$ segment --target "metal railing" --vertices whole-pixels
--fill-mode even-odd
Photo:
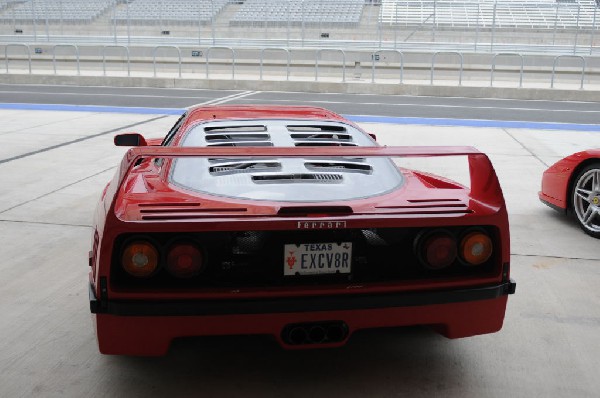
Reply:
[[[113,48],[118,49],[123,49],[125,52],[126,56],[127,76],[131,76],[130,56],[129,47],[125,46],[117,45],[108,45],[102,47],[102,58],[103,72],[103,76],[107,76],[106,67],[106,50]]]
[[[260,52],[260,74],[259,76],[260,80],[263,80],[263,72],[264,56],[266,51],[284,51],[286,55],[286,80],[288,80],[289,82],[290,75],[291,55],[289,49],[285,48],[263,48]]]
[[[316,51],[315,58],[315,81],[319,81],[319,64],[321,57],[322,52],[334,52],[342,54],[342,61],[341,65],[342,73],[342,82],[346,82],[346,54],[344,50],[340,49],[320,49]]]
[[[558,61],[562,58],[569,58],[576,59],[581,61],[581,78],[580,89],[583,89],[584,85],[585,74],[586,64],[586,60],[584,57],[571,55],[572,56],[566,55],[560,55],[556,57],[555,56],[552,68],[552,72],[551,83],[550,88],[554,88],[555,77],[556,73],[556,68]]]
[[[494,75],[496,67],[496,61],[498,57],[503,57],[507,56],[514,57],[518,57],[520,62],[519,77],[519,87],[523,87],[523,79],[524,63],[524,59],[522,55],[517,53],[498,53],[493,56],[490,77],[490,87],[493,86],[494,80]]]
[[[75,53],[76,63],[77,75],[80,75],[80,62],[79,49],[76,45],[66,44],[62,44],[60,45],[56,45],[54,46],[53,57],[53,68],[55,76],[57,74],[56,59],[56,50],[60,48],[70,48],[74,49]]]
[[[430,80],[430,84],[433,85],[434,79],[434,74],[436,59],[438,55],[455,55],[459,57],[459,75],[458,86],[462,85],[463,67],[464,61],[463,55],[458,52],[450,51],[444,52],[438,51],[433,54],[431,64]]]
[[[28,68],[29,74],[32,74],[32,63],[30,47],[28,45],[24,44],[7,44],[6,46],[5,44],[5,49],[4,53],[5,55],[4,60],[5,58],[6,72],[8,75],[9,71],[9,61],[8,54],[9,48],[14,48],[12,47],[20,48],[24,48],[27,50],[28,64]]]
[[[393,53],[398,55],[400,63],[400,69],[399,83],[401,84],[403,83],[404,65],[404,60],[403,53],[398,50],[380,50],[372,53],[371,57],[372,61],[371,83],[375,83],[376,69],[376,61],[380,59],[380,56],[386,53]]]
[[[233,80],[235,79],[236,57],[236,53],[234,49],[230,47],[218,47],[214,46],[216,47],[209,47],[206,52],[206,79],[209,79],[209,75],[210,55],[211,51],[218,50],[223,50],[230,51],[231,53],[231,79]]]
[[[181,79],[182,75],[182,62],[181,51],[177,46],[173,46],[161,45],[162,46],[158,46],[154,47],[152,54],[153,54],[153,77],[157,77],[156,61],[156,57],[158,50],[163,49],[174,49],[177,51],[178,71],[178,75]],[[207,58],[208,60],[208,56],[207,54]]]
[[[342,49],[265,48],[259,49],[235,49],[231,47],[211,46],[203,49],[161,45],[151,47],[55,45],[47,45],[43,47],[20,44],[4,44],[4,70],[6,74],[38,74],[71,75],[91,75],[100,70],[103,76],[111,76],[106,63],[117,64],[130,76],[150,73],[155,78],[171,76],[175,67],[177,78],[213,79],[218,69],[220,79],[238,79],[274,80],[275,76],[270,76],[265,72],[266,52],[282,52],[285,56],[285,64],[276,58],[271,61],[272,68],[285,69],[285,79],[292,80],[292,70],[296,71],[295,80],[303,80],[312,75],[317,82],[339,82],[348,83],[346,69],[352,64],[355,68],[355,81],[361,81],[360,68],[367,67],[371,72],[370,83],[396,84],[465,85],[465,74],[479,74],[479,78],[469,80],[469,84],[483,87],[498,84],[500,71],[503,82],[525,87],[524,77],[529,76],[528,85],[545,88],[554,88],[557,81],[572,88],[598,90],[600,86],[600,57],[572,55],[546,56],[501,52],[484,58],[479,54],[448,51],[439,51],[425,54],[386,50],[356,52],[348,53]],[[108,50],[118,49],[123,56],[119,59],[107,59]],[[57,68],[58,64],[75,66],[64,70]],[[198,73],[198,68],[204,64],[205,74]],[[500,60],[513,61],[500,64]],[[443,55],[445,62],[439,63]],[[71,49],[66,55],[64,49]],[[440,77],[442,69],[446,74]]]

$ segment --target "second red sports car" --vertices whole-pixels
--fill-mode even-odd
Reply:
[[[600,238],[600,149],[593,149],[579,152],[562,159],[550,167],[544,172],[539,197],[542,202],[562,212],[574,215],[578,223],[585,233],[596,238]]]

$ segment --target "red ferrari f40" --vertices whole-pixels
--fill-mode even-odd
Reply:
[[[272,336],[283,348],[294,349],[342,346],[357,329],[426,325],[451,339],[495,332],[502,328],[508,295],[514,293],[516,284],[510,277],[509,227],[505,202],[494,168],[486,155],[471,147],[395,147],[378,145],[372,136],[341,116],[322,108],[258,106],[197,106],[189,109],[162,140],[148,140],[136,133],[117,135],[115,145],[130,146],[111,182],[105,188],[96,209],[89,263],[89,298],[100,353],[130,355],[165,355],[173,339],[190,336],[263,334]],[[470,187],[433,174],[402,167],[402,159],[432,157],[441,159],[460,156],[467,160],[470,177]]]

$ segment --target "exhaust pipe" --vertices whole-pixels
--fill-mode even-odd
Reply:
[[[335,341],[333,342],[342,341],[347,336],[348,330],[347,326],[343,323],[337,324],[332,324],[327,328],[326,333],[326,339],[330,341]]]
[[[301,326],[296,326],[292,328],[288,332],[287,337],[288,337],[287,342],[294,345],[305,344],[307,340],[308,334],[305,328]],[[285,337],[284,340],[286,340]]]
[[[343,341],[348,335],[349,331],[348,325],[341,321],[330,321],[326,322],[321,322],[297,324],[291,324],[284,327],[281,336],[284,342],[290,345],[305,345],[320,344],[335,343]]]
[[[325,328],[321,326],[315,325],[315,326],[310,327],[308,336],[309,342],[315,344],[319,344],[324,342],[326,338],[326,333]]]

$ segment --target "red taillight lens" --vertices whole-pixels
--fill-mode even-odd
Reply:
[[[167,269],[173,276],[181,278],[189,278],[197,275],[203,270],[203,255],[201,250],[200,250],[194,245],[190,243],[178,243],[170,247],[167,258]]]
[[[491,256],[493,249],[493,245],[491,239],[484,232],[471,232],[463,237],[460,244],[460,255],[462,260],[469,265],[479,265],[486,262]]]
[[[426,236],[419,240],[418,247],[419,255],[424,266],[430,269],[437,270],[445,268],[451,265],[456,260],[457,254],[457,244],[455,238],[447,232],[439,231]]]
[[[122,266],[126,272],[133,276],[142,278],[151,276],[158,267],[158,250],[151,243],[144,241],[134,241],[126,246],[122,256]]]

